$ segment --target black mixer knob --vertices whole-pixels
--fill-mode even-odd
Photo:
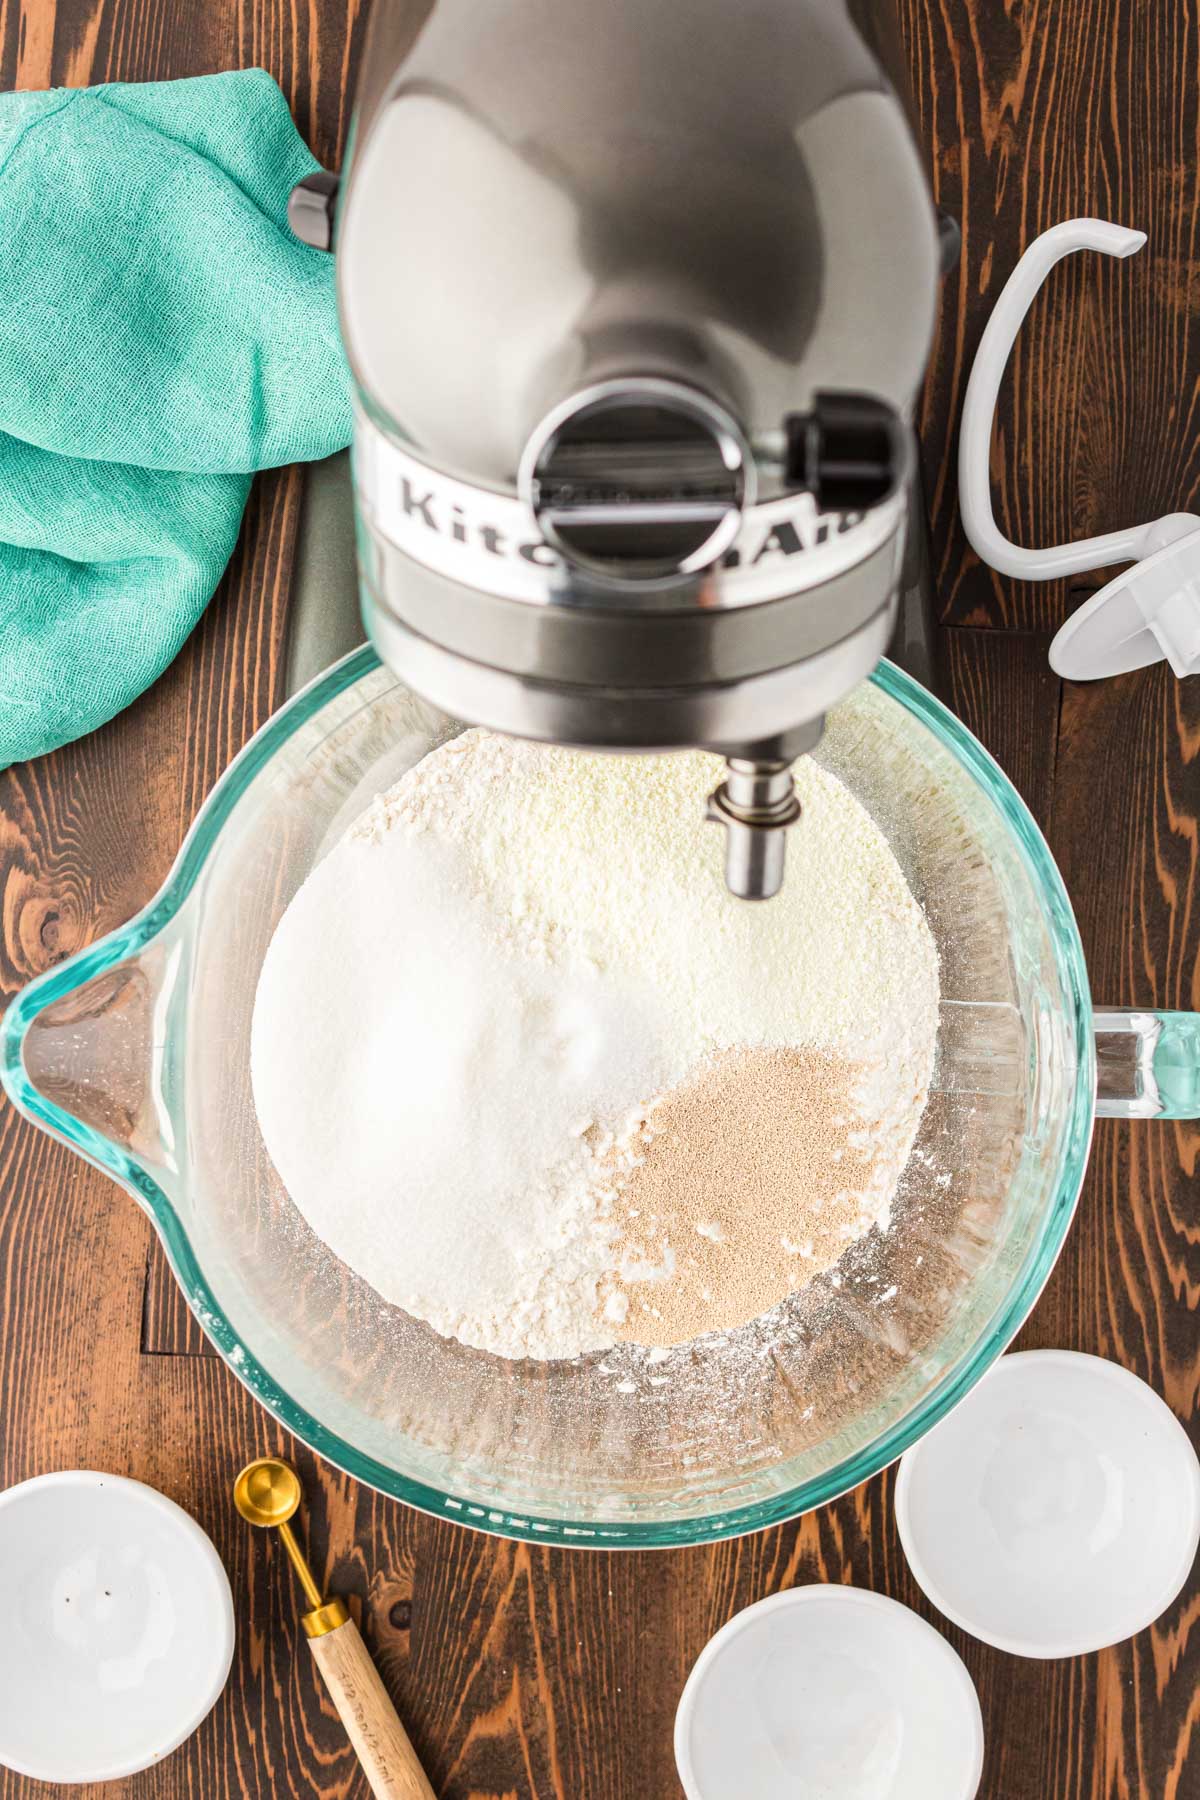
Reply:
[[[899,414],[885,402],[872,396],[839,392],[818,393],[811,412],[789,415],[786,421],[786,482],[789,488],[810,491],[824,512],[860,512],[881,504],[899,485],[906,465],[904,430]]]

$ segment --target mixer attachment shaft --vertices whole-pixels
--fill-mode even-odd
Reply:
[[[771,762],[729,758],[726,779],[708,798],[707,818],[726,827],[726,882],[730,892],[743,899],[766,899],[776,896],[782,885],[786,846],[785,831],[799,820],[801,813],[790,762]]]

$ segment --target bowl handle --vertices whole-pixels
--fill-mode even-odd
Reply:
[[[1094,1013],[1097,1068],[1096,1117],[1200,1119],[1200,1014],[1190,1012],[1098,1009]]]
[[[1166,1011],[1098,1009],[1093,1014],[1097,1072],[1096,1117],[1200,1119],[1200,1013]],[[1018,1009],[1010,1003],[943,1001],[940,1008],[937,1064],[931,1085],[934,1091],[984,1097],[1020,1098],[1028,1080],[1028,1027]]]

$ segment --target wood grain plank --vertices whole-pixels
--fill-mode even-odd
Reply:
[[[140,1344],[141,1353],[148,1355],[204,1355],[217,1356],[217,1352],[184,1299],[159,1241],[154,1238],[148,1248],[143,1291]]]
[[[952,630],[945,634],[955,707],[999,757],[1046,830],[1074,902],[1096,997],[1107,1004],[1195,1008],[1200,990],[1200,770],[1200,708],[1191,690],[1160,667],[1100,685],[1059,684],[1044,662],[1044,637]],[[1100,1121],[1075,1224],[1046,1292],[1018,1341],[1019,1349],[1065,1345],[1114,1359],[1146,1379],[1198,1435],[1200,1233],[1196,1225],[1198,1128]],[[976,1674],[995,1751],[997,1794],[1046,1792],[1086,1800],[1112,1795],[1185,1795],[1200,1784],[1195,1746],[1200,1713],[1197,1686],[1200,1597],[1193,1582],[1159,1623],[1126,1646],[1043,1668],[984,1653]],[[1043,1771],[1033,1778],[1029,1740],[1004,1731],[1003,1720],[1028,1716],[1027,1706],[1053,1722]],[[1033,661],[1019,678],[1016,664]]]
[[[236,1581],[249,1553],[243,1538],[231,1536],[226,1480],[244,1429],[252,1454],[269,1423],[213,1357],[196,1359],[227,1391],[223,1399],[186,1381],[189,1360],[131,1355],[147,1328],[149,1349],[206,1349],[142,1214],[113,1185],[0,1107],[0,1283],[5,1351],[0,1360],[0,1467],[4,1485],[50,1466],[94,1466],[134,1472],[177,1495],[211,1528]],[[146,903],[165,876],[187,826],[212,782],[281,698],[283,632],[301,490],[301,472],[283,469],[256,482],[235,556],[201,624],[179,658],[141,701],[100,733],[0,777],[0,990],[7,996],[40,970],[107,932]],[[0,54],[10,79],[28,85],[176,76],[267,60],[253,32],[239,57],[232,10],[109,4],[41,6],[34,40],[8,4],[0,15]],[[311,1784],[298,1767],[285,1716],[265,1691],[253,1735],[227,1734],[221,1708],[188,1746],[187,1757],[128,1784],[144,1794],[308,1792],[323,1781],[324,1760]],[[308,11],[291,87],[313,114],[308,85],[325,37],[329,65],[339,67],[344,41],[336,14]],[[357,1780],[335,1717],[309,1683],[302,1706],[320,1725],[323,1758],[340,1764],[333,1791],[345,1792]],[[277,43],[292,42],[293,8],[274,8]],[[39,1787],[0,1771],[0,1794],[27,1794]],[[292,1619],[292,1596],[276,1582],[270,1604]],[[193,1475],[192,1462],[221,1470],[216,1489]],[[265,1739],[266,1764],[284,1778],[280,1785],[252,1761]],[[79,1330],[63,1321],[88,1321],[88,1354],[80,1358]],[[329,161],[340,155],[340,138],[327,132],[322,147]],[[276,1632],[305,1672],[308,1653]],[[251,1601],[251,1636],[262,1636]]]
[[[1051,840],[1072,893],[1094,993],[1106,1005],[1195,1009],[1200,996],[1200,697],[1161,665],[1110,682],[1065,686]],[[1102,1354],[1113,1356],[1148,1379],[1184,1419],[1195,1421],[1200,1394],[1200,1336],[1195,1323],[1200,1297],[1200,1242],[1196,1181],[1200,1126],[1100,1122],[1093,1156],[1089,1208],[1082,1209],[1076,1232],[1081,1283],[1072,1300]]]
[[[1160,667],[1110,683],[1064,686],[1049,837],[1073,899],[1096,998],[1108,1004],[1195,1007],[1200,963],[1198,857],[1200,713],[1189,690]],[[1114,1359],[1147,1379],[1197,1437],[1200,1337],[1196,1327],[1200,1274],[1196,1173],[1200,1128],[1100,1121],[1075,1223],[1058,1267],[1018,1343],[1023,1349],[1064,1344]],[[1200,1715],[1200,1594],[1194,1580],[1158,1623],[1126,1645],[1047,1668],[1040,1689],[1059,1724],[1058,1780],[1071,1800],[1113,1795],[1189,1795],[1199,1784],[1196,1744]]]
[[[1062,684],[1046,660],[1050,634],[1001,632],[960,628],[940,632],[945,700],[997,760],[1044,831],[1049,823],[1053,801]]]
[[[996,518],[1015,541],[1035,545],[1079,537],[1192,507],[1200,490],[1198,221],[1200,217],[1200,41],[1194,4],[1148,5],[1136,0],[900,0],[900,16],[938,200],[963,224],[963,258],[944,286],[941,324],[920,419],[942,616],[967,624],[1054,628],[1070,608],[1066,585],[1013,582],[981,567],[962,535],[956,500],[957,425],[967,376],[993,297],[1032,237],[1065,218],[1096,215],[1147,231],[1149,246],[1126,264],[1081,254],[1056,269],[1022,332],[1003,391],[992,461]]]

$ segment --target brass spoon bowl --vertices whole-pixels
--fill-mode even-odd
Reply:
[[[234,1487],[234,1502],[241,1516],[255,1526],[279,1526],[289,1520],[298,1508],[303,1494],[298,1474],[291,1464],[279,1458],[260,1458],[247,1465],[237,1477]]]

